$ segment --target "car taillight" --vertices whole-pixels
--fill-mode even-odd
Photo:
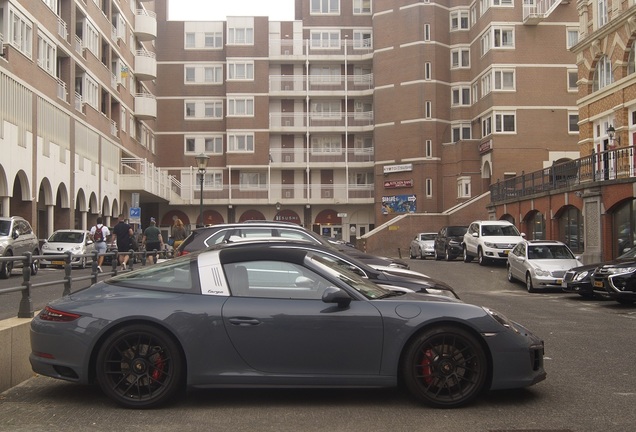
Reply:
[[[178,251],[178,256],[183,256],[189,254],[189,252],[187,251]]]
[[[80,318],[81,315],[73,313],[66,312],[54,309],[48,306],[46,306],[44,310],[40,313],[39,318],[43,320],[49,321],[62,322],[70,322]]]

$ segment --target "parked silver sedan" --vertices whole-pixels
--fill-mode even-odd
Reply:
[[[424,259],[427,257],[433,258],[435,255],[434,247],[434,243],[437,233],[424,232],[426,233],[418,233],[412,241],[411,239],[409,250],[409,254],[411,259],[417,258],[420,259]]]
[[[509,254],[507,262],[507,278],[511,283],[516,279],[525,282],[528,292],[533,292],[538,289],[555,288],[560,289],[566,272],[570,269],[584,265],[574,255],[567,245],[559,241],[549,240],[523,240],[514,247]]]

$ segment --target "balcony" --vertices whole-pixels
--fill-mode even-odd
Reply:
[[[135,69],[134,73],[136,78],[142,81],[154,80],[157,76],[157,64],[156,57],[155,53],[142,50],[137,50],[135,56]]]
[[[345,92],[352,93],[372,94],[374,84],[373,79],[373,74],[366,74],[362,75],[336,76],[325,76],[315,75],[311,76],[299,75],[286,75],[280,76],[274,75],[270,76],[269,83],[270,92],[274,95],[289,96],[295,93],[303,95],[307,92],[318,94],[333,94],[340,95]]]
[[[536,25],[544,20],[561,4],[566,4],[570,3],[570,0],[537,0],[531,4],[523,4],[523,23],[526,25]]]
[[[271,59],[280,59],[288,61],[296,59],[303,60],[313,55],[321,57],[329,56],[335,59],[340,59],[349,58],[358,60],[361,59],[371,59],[373,54],[373,42],[369,39],[353,41],[347,40],[342,40],[335,46],[324,46],[312,45],[310,40],[274,39],[270,39],[269,44],[270,49],[269,51]]]
[[[121,164],[120,185],[120,189],[128,191],[143,192],[150,194],[169,202],[179,198],[181,191],[181,186],[175,178],[170,175],[166,171],[159,168],[145,159],[135,158],[122,158]]]
[[[344,151],[344,149],[333,149],[330,151],[312,149],[296,148],[288,149],[274,148],[270,149],[271,167],[281,167],[290,166],[295,164],[303,166],[309,163],[318,165],[322,163],[329,165],[341,164],[345,165],[350,164],[356,164],[364,166],[373,166],[374,160],[374,147],[367,147],[363,148],[355,148]]]
[[[304,132],[308,127],[315,131],[344,131],[346,127],[348,131],[369,131],[373,129],[374,121],[373,111],[366,111],[362,112],[346,113],[341,112],[321,113],[287,113],[283,112],[275,113],[270,113],[269,127],[272,132],[290,133],[299,132]]]
[[[148,11],[144,9],[137,9],[135,19],[134,33],[138,40],[143,41],[148,41],[156,39],[157,35],[157,22],[156,13],[152,11]]]
[[[145,120],[156,119],[157,115],[157,104],[155,96],[151,94],[147,93],[139,93],[135,95],[135,116],[140,119]]]

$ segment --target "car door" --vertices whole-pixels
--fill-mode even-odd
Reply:
[[[370,302],[353,300],[348,308],[341,308],[334,304],[324,303],[321,298],[325,288],[332,285],[328,280],[302,265],[287,262],[269,261],[253,261],[224,265],[232,295],[225,303],[223,309],[223,321],[230,340],[244,361],[251,367],[262,372],[276,374],[377,375],[380,369],[383,337],[382,319],[378,311]]]
[[[513,276],[518,279],[525,280],[525,269],[526,253],[526,249],[524,244],[520,243],[515,246],[511,251],[508,258],[508,263]]]
[[[467,233],[464,237],[464,240],[467,251],[476,256],[477,250],[477,245],[479,233],[479,229],[480,225],[477,223],[472,223]],[[473,236],[477,233],[477,237]]]

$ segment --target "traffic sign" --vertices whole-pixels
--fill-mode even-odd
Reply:
[[[129,223],[141,224],[141,209],[138,207],[132,207],[130,208],[129,217]]]

